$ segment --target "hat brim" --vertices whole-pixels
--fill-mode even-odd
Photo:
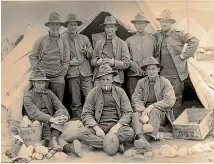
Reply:
[[[140,22],[144,22],[148,24],[149,23],[151,22],[147,20],[131,20],[131,23],[136,24],[134,23]]]
[[[107,72],[102,74],[98,74],[95,78],[96,79],[106,75],[113,74],[113,76],[119,75],[118,74],[118,72],[114,71],[110,71],[112,72]]]
[[[59,22],[58,21],[54,22],[47,22],[43,25],[47,26],[51,23],[60,23],[61,26],[63,26],[63,22]]]
[[[149,65],[145,65],[140,68],[145,71],[147,66],[150,65],[157,65],[160,69],[161,72],[164,68],[164,66],[160,64],[147,64]]]
[[[119,23],[105,23],[98,25],[101,27],[99,28],[104,28],[106,24],[107,25],[114,25],[119,26]]]
[[[67,28],[69,22],[77,22],[78,26],[81,26],[82,25],[82,21],[74,20],[76,21],[67,21],[63,23],[63,26]]]
[[[173,24],[177,21],[173,19],[171,19],[167,18],[169,19],[165,18],[156,18],[156,20],[160,22],[160,20],[170,20],[172,23]]]
[[[49,81],[49,79],[45,78],[31,78],[30,81]]]

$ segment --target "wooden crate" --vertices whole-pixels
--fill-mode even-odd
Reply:
[[[182,139],[199,140],[203,140],[210,131],[211,130],[213,129],[214,125],[214,121],[213,109],[197,108],[187,108],[173,123],[173,134],[174,138]]]
[[[41,142],[42,134],[42,127],[40,126],[31,126],[29,127],[21,127],[19,133],[20,136],[23,140],[26,146],[33,145],[35,143],[39,143]]]

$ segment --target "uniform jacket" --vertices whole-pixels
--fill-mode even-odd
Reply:
[[[113,49],[113,53],[115,58],[115,65],[111,68],[115,71],[118,71],[118,74],[115,78],[114,76],[114,81],[122,84],[124,81],[124,73],[123,71],[129,67],[130,61],[130,56],[126,42],[115,36],[116,37],[112,39]],[[106,42],[106,39],[102,39],[104,40],[99,40],[96,44],[94,51],[93,57],[91,61],[92,66],[94,66],[95,67],[93,79],[94,79],[98,71],[99,67],[97,64],[97,60],[100,58],[102,58],[102,54],[103,48]]]
[[[152,36],[146,33],[143,35],[141,35],[137,33],[133,36],[128,38],[126,41],[127,45],[129,49],[131,62],[127,73],[128,76],[143,76],[143,70],[141,69],[142,63],[143,65],[143,60],[149,56],[154,56],[156,44],[156,39]]]
[[[159,75],[155,82],[154,86],[155,94],[157,102],[152,104],[154,107],[164,112],[166,112],[167,116],[168,119],[172,121],[173,120],[174,120],[171,109],[174,105],[176,100],[175,94],[172,86],[169,80]],[[144,107],[145,109],[145,105],[146,105],[149,93],[149,79],[150,78],[146,77],[140,80],[139,80],[134,93],[132,96],[132,105],[134,110],[141,108],[139,107]]]
[[[100,86],[93,88],[89,93],[86,99],[85,103],[83,107],[82,117],[83,123],[84,123],[86,127],[92,127],[97,124],[99,124],[100,119],[102,114],[104,103],[104,101],[101,86]],[[125,125],[129,125],[129,124],[131,121],[131,117],[133,113],[133,111],[131,107],[131,105],[127,96],[125,92],[122,88],[115,86],[113,86],[112,89],[112,95],[115,101],[117,108],[118,115],[120,119],[119,122],[120,123],[125,126]]]
[[[50,118],[53,116],[56,116],[65,115],[69,117],[69,114],[67,110],[63,105],[61,102],[51,90],[47,89],[46,90],[42,95],[42,98],[49,112],[49,114],[47,114],[41,111],[41,100],[39,96],[41,96],[33,89],[32,89],[24,95],[23,103],[24,105],[25,110],[27,114],[31,119],[40,121],[44,123],[48,123]]]
[[[190,34],[183,31],[175,30],[174,29],[169,31],[168,31],[166,35],[167,35],[166,40],[168,49],[171,55],[177,70],[179,76],[182,81],[186,79],[188,77],[187,60],[188,58],[193,56],[198,46],[199,42],[199,40],[195,37]],[[157,55],[160,61],[161,45],[163,40],[163,36],[162,31],[157,31],[154,35],[157,41],[157,46],[156,57]],[[185,42],[187,44],[187,48],[184,50],[183,50]],[[181,53],[183,55],[184,59],[184,60],[180,58]]]
[[[40,68],[39,66],[41,59],[42,61],[43,56],[48,49],[48,48],[50,44],[50,38],[48,33],[47,35],[45,35],[36,40],[35,44],[34,42],[33,48],[29,56],[29,58],[31,65],[32,69],[35,69]],[[58,43],[61,62],[61,72],[55,73],[51,76],[56,77],[60,74],[66,75],[67,73],[68,68],[69,64],[69,47],[68,42],[60,37],[58,41],[57,41]]]
[[[76,57],[72,54],[76,54],[77,56],[79,64],[78,66],[70,65],[68,69],[67,78],[76,77],[78,77],[80,73],[83,77],[93,76],[91,75],[93,75],[91,67],[91,63],[90,62],[93,54],[93,50],[90,42],[87,36],[80,34],[76,34],[76,37],[74,38],[75,46],[75,50],[70,48],[69,49],[70,51],[74,51],[74,53],[70,53],[70,55],[69,59],[71,60]],[[81,49],[84,47],[88,48],[87,49],[87,53],[85,57],[81,52]],[[65,36],[65,40],[66,38],[69,42],[69,36],[68,32]]]

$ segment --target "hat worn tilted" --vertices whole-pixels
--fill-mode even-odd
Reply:
[[[154,57],[147,57],[143,62],[143,64],[141,68],[142,69],[145,71],[146,67],[149,65],[158,65],[156,66],[160,67],[160,71],[162,71],[164,68],[164,66],[160,64],[159,63]]]
[[[50,79],[47,79],[45,72],[41,70],[35,70],[31,75],[31,76],[29,80],[32,81],[47,81]]]
[[[118,24],[113,16],[106,16],[105,19],[104,23],[100,25],[100,27],[104,27],[106,25],[119,25],[119,22]]]
[[[118,73],[115,71],[113,71],[111,67],[107,64],[103,65],[101,65],[98,72],[97,76],[94,78],[99,78],[106,75],[111,74],[113,74],[115,77]]]
[[[52,12],[49,16],[48,20],[45,24],[45,26],[47,26],[51,23],[61,23],[59,24],[63,25],[63,21],[62,23],[60,16],[57,12]]]
[[[77,22],[78,26],[82,25],[82,21],[78,20],[76,14],[69,14],[67,17],[67,18],[63,25],[65,27],[67,27],[68,23],[71,22]]]
[[[137,22],[141,22],[150,23],[150,21],[146,19],[143,13],[141,13],[143,12],[139,13],[136,15],[134,20],[131,20],[131,23],[135,24]]]
[[[159,21],[162,20],[170,20],[173,24],[177,21],[172,18],[172,14],[170,10],[168,9],[164,9],[166,10],[162,11],[162,13],[161,13],[159,18],[157,18],[155,19]]]

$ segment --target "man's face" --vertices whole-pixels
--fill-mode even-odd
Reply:
[[[44,90],[46,86],[46,81],[39,80],[37,81],[33,81],[33,85],[35,89],[36,88],[38,91],[44,91]]]
[[[137,31],[141,33],[144,33],[147,25],[147,23],[143,22],[137,22],[134,24]]]
[[[48,28],[49,26],[50,31],[53,33],[59,33],[60,28],[61,24],[59,23],[49,23]]]
[[[112,86],[113,80],[113,75],[111,74],[107,75],[105,75],[101,77],[100,78],[100,84],[103,90],[110,90]]]
[[[78,24],[77,22],[68,22],[67,28],[68,28],[69,33],[72,33],[73,34],[77,32]]]
[[[118,27],[115,25],[105,25],[105,31],[107,36],[111,36],[115,35],[116,32]]]
[[[146,68],[146,72],[148,76],[148,77],[153,78],[157,76],[158,76],[158,74],[160,70],[160,68],[156,65],[148,65]]]
[[[161,19],[160,22],[161,27],[163,31],[167,31],[171,29],[172,24],[171,20],[167,20]]]

